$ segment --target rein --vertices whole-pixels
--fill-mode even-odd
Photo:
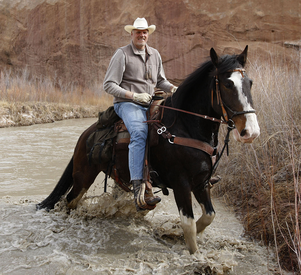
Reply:
[[[224,103],[221,97],[218,77],[216,74],[215,77],[217,99],[217,103],[221,106],[223,119],[225,120],[222,120],[212,117],[206,115],[202,115],[197,113],[192,112],[183,110],[176,108],[163,105],[154,104],[150,104],[153,106],[165,109],[168,109],[188,114],[206,119],[223,124],[229,124],[229,122],[232,128],[234,124],[232,120],[233,116],[241,115],[249,113],[256,113],[256,111],[255,110],[243,111],[238,112],[234,111]],[[245,74],[245,69],[235,69],[227,72],[240,72],[243,78],[244,78]],[[226,111],[226,107],[233,115],[229,119]],[[213,108],[213,95],[214,91],[212,88],[211,93],[212,93],[211,98],[211,104]],[[146,121],[149,122],[159,122],[156,120],[149,120],[151,121]]]
[[[163,105],[153,104],[151,105],[157,107],[164,109],[168,109],[188,114],[222,124],[228,124],[228,130],[224,142],[224,146],[219,154],[217,150],[217,147],[213,147],[209,144],[205,142],[198,140],[189,138],[181,137],[177,137],[168,132],[166,126],[161,123],[162,116],[160,120],[148,120],[147,123],[152,123],[156,130],[158,135],[160,135],[168,140],[172,144],[176,144],[193,148],[201,150],[205,152],[212,157],[216,155],[218,156],[216,161],[213,166],[211,171],[211,175],[214,173],[225,150],[225,148],[229,156],[229,149],[230,133],[235,127],[234,123],[232,119],[234,116],[241,115],[249,113],[255,113],[255,110],[243,111],[238,112],[234,111],[223,102],[220,91],[218,75],[217,74],[214,76],[215,80],[215,90],[217,97],[217,104],[221,107],[223,120],[212,117],[209,116],[183,110],[176,108]],[[228,72],[237,72],[241,73],[242,77],[245,78],[245,69],[236,69]],[[211,105],[213,108],[213,99],[214,91],[212,88],[211,93]],[[204,187],[205,188],[211,185],[208,178]],[[226,109],[227,109],[233,114],[229,119]]]
[[[188,114],[222,124],[228,124],[228,131],[226,136],[224,145],[220,155],[218,159],[215,163],[212,170],[213,171],[217,168],[218,162],[224,151],[227,147],[227,155],[229,155],[229,145],[228,147],[230,133],[235,127],[234,123],[232,119],[234,116],[249,113],[255,113],[255,110],[236,112],[232,110],[226,105],[224,103],[221,97],[218,77],[216,73],[215,77],[217,100],[217,104],[221,107],[224,120],[219,119],[205,115],[183,110],[176,108],[158,104],[151,104],[152,106],[157,107],[164,109],[168,109]],[[217,155],[217,148],[213,147],[209,144],[205,142],[194,139],[182,137],[177,137],[173,135],[167,131],[167,127],[161,123],[162,118],[163,113],[160,120],[149,120],[145,122],[152,123],[158,134],[167,139],[172,144],[176,144],[194,148],[201,150],[212,156]],[[245,73],[245,69],[236,69],[228,72],[240,72],[244,79]],[[234,114],[229,119],[226,108]],[[212,88],[211,103],[213,108],[213,95],[214,91]]]
[[[197,113],[187,111],[176,108],[163,105],[152,104],[152,106],[154,106],[159,107],[164,109],[168,109],[180,112],[185,113],[199,117],[210,120],[214,122],[217,122],[222,124],[226,124],[228,123],[223,120],[222,120],[212,117],[206,115],[202,115]],[[153,122],[153,121],[147,121],[149,122]],[[157,121],[154,121],[154,123],[155,122]]]

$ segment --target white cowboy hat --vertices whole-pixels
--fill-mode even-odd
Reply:
[[[155,31],[156,27],[157,26],[153,25],[148,26],[147,20],[144,18],[140,18],[138,17],[134,22],[134,24],[132,25],[127,25],[123,28],[129,33],[131,33],[132,30],[136,29],[141,30],[145,30],[146,28],[149,32],[149,34],[153,33]]]

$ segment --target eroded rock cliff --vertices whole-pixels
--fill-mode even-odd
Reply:
[[[291,52],[299,49],[301,35],[300,20],[301,5],[299,0],[269,0],[265,1],[257,0],[242,1],[234,0],[218,0],[214,1],[194,0],[137,1],[109,0],[0,0],[0,61],[1,67],[9,67],[15,70],[27,68],[28,72],[37,77],[52,77],[58,84],[67,83],[86,85],[101,85],[107,66],[112,55],[117,48],[130,43],[130,36],[123,30],[124,25],[131,24],[138,17],[145,17],[149,23],[157,26],[155,33],[150,36],[149,44],[159,50],[162,56],[167,77],[172,81],[177,82],[193,71],[209,55],[209,51],[212,46],[220,53],[238,53],[248,44],[250,48],[250,56],[264,56],[271,53],[289,57]]]

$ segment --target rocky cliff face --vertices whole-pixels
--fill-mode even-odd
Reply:
[[[131,24],[138,17],[145,17],[149,23],[157,26],[155,33],[150,36],[149,44],[159,50],[162,56],[167,77],[172,81],[177,82],[193,71],[209,55],[209,51],[212,46],[220,53],[239,53],[248,43],[250,51],[250,57],[260,56],[264,57],[268,53],[285,55],[290,56],[291,52],[299,49],[301,34],[301,4],[299,0],[251,0],[247,1],[231,0],[218,0],[214,1],[200,0],[129,1],[119,0],[0,0],[0,61],[1,67],[9,67],[13,69],[21,69],[26,68],[33,76],[42,77],[50,77],[60,83],[70,83],[88,86],[101,84],[110,59],[116,48],[130,43],[130,35],[123,30],[124,25]]]

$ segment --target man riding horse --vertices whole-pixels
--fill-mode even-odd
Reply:
[[[131,43],[118,49],[113,56],[108,67],[103,86],[105,91],[114,96],[114,108],[116,113],[122,119],[130,134],[129,154],[128,158],[131,183],[133,186],[135,203],[137,211],[147,209],[149,209],[148,204],[152,206],[161,201],[159,197],[153,195],[150,189],[146,189],[146,182],[143,181],[143,172],[145,151],[148,129],[146,113],[156,87],[166,92],[175,92],[177,88],[166,79],[163,68],[161,56],[157,50],[147,45],[149,35],[155,31],[156,25],[149,26],[145,18],[137,18],[133,25],[127,25],[124,27],[127,32],[131,34]]]
[[[252,81],[248,76],[245,69],[247,58],[248,46],[239,54],[219,56],[212,47],[210,51],[210,59],[205,62],[185,79],[174,93],[160,104],[154,104],[165,111],[163,116],[159,111],[157,119],[153,117],[149,120],[152,137],[150,141],[149,160],[152,169],[151,178],[154,185],[161,188],[166,194],[167,188],[172,189],[180,216],[185,242],[190,253],[198,252],[197,234],[202,234],[207,226],[211,224],[215,216],[215,212],[211,199],[210,191],[213,174],[216,168],[215,156],[219,159],[225,148],[228,148],[229,134],[233,130],[237,141],[249,143],[259,136],[260,130],[251,94]],[[125,131],[120,132],[119,142],[117,134],[111,154],[100,155],[100,162],[89,162],[87,141],[99,128],[99,121],[93,124],[82,133],[75,147],[73,156],[57,184],[49,196],[37,205],[37,209],[53,209],[58,201],[65,195],[68,209],[75,209],[83,196],[93,183],[99,173],[103,172],[110,176],[117,182],[120,175],[125,183],[132,181],[137,209],[153,209],[160,199],[152,194],[151,187],[147,187],[148,183],[147,173],[143,172],[145,149],[145,140],[147,135],[146,110],[155,86],[167,91],[177,89],[165,79],[162,67],[162,62],[157,51],[146,45],[148,34],[154,31],[154,26],[149,27],[144,19],[135,20],[134,26],[126,26],[127,30],[132,33],[132,43],[116,52],[111,62],[104,85],[106,90],[115,96],[115,108],[126,124],[131,135],[130,152],[129,158],[131,174],[130,178],[127,160],[127,151],[123,147],[128,145],[128,135],[124,138]],[[219,129],[221,124],[228,125],[228,130],[223,148],[219,153],[218,148]],[[192,193],[202,209],[202,216],[195,220],[192,202]],[[118,121],[111,130],[122,129],[124,125]],[[133,58],[133,64],[128,64],[129,56]],[[144,47],[143,54],[139,56],[139,49]],[[142,141],[139,136],[141,127],[143,134]],[[111,169],[112,160],[116,167]],[[135,44],[142,46],[136,48]]]

